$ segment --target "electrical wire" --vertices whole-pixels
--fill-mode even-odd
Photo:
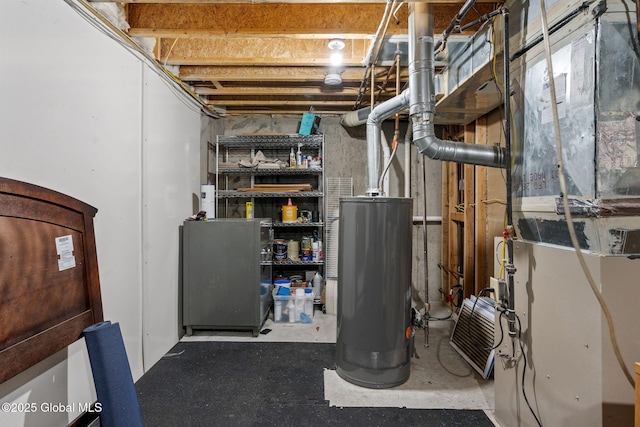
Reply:
[[[177,41],[180,39],[176,38],[175,39],[170,48],[167,54],[163,63],[163,66],[166,67],[167,62],[171,54],[173,49],[177,43]]]
[[[496,44],[495,33],[496,35],[494,23],[497,17],[494,17],[491,21],[491,42],[494,47],[493,52],[491,71],[492,71],[492,76],[494,81],[498,87],[498,91],[501,98],[503,98],[503,90],[506,90],[505,85],[499,78],[497,72],[497,51],[495,48]],[[512,150],[517,150],[517,135],[512,132]],[[500,122],[502,133],[506,138],[506,131],[504,123],[501,119]],[[509,113],[511,120],[514,124],[514,116],[511,107]],[[505,116],[508,112],[502,111],[502,104],[498,107],[501,111],[501,116]],[[513,168],[515,161],[515,157],[512,157],[511,162],[511,167]],[[503,170],[501,168],[501,175],[506,182],[506,177],[502,174]],[[508,58],[508,52],[506,52],[505,58]]]
[[[395,156],[397,151],[398,145],[397,139],[395,137],[392,141],[392,151],[387,162],[379,179],[379,188],[383,188],[383,182],[391,164]]]
[[[528,407],[539,427],[542,427],[542,424],[539,418],[536,414],[531,405],[528,399],[525,388],[525,380],[527,365],[527,360],[522,339],[522,327],[520,319],[516,314],[515,316],[517,321],[518,327],[518,333],[517,337],[523,360],[523,369],[521,381],[521,387],[523,396]]]
[[[498,277],[500,279],[504,279],[504,269],[506,261],[506,238],[502,237],[504,238],[497,244],[495,253],[496,259],[499,263],[500,267]],[[501,257],[499,257],[498,252],[502,247],[501,252]]]
[[[400,1],[398,5],[393,11],[392,14],[395,19],[396,19],[396,23],[399,24],[400,22],[399,17],[398,19],[397,14],[400,9],[404,4],[404,1]]]
[[[484,351],[491,351],[496,349],[502,344],[504,336],[504,330],[503,332],[502,322],[498,319],[500,321],[501,337],[499,343],[491,347],[483,347],[478,343],[474,340],[471,331],[471,320],[472,320],[476,305],[481,295],[485,292],[495,292],[494,288],[483,288],[478,294],[474,301],[469,317],[467,324],[467,330],[468,336],[471,342],[475,347]],[[501,316],[505,313],[501,312]]]
[[[448,303],[450,310],[450,314],[445,317],[436,317],[429,315],[429,311],[426,312],[426,319],[429,321],[440,321],[453,320],[453,315],[454,311],[453,304],[453,300],[454,296],[449,298]],[[457,285],[453,288],[458,288],[456,292],[456,297],[461,298],[463,290],[461,286]],[[441,293],[444,293],[441,288]]]
[[[551,102],[555,135],[556,148],[556,152],[558,163],[558,174],[561,190],[561,197],[568,229],[575,252],[581,267],[594,295],[599,303],[606,320],[609,332],[612,347],[619,365],[631,386],[635,388],[635,382],[629,370],[626,366],[622,357],[617,340],[613,320],[609,309],[602,295],[599,290],[583,256],[577,237],[568,199],[566,180],[562,155],[562,143],[556,95],[555,84],[547,18],[545,0],[540,0],[542,28],[544,37],[544,44],[548,71]]]

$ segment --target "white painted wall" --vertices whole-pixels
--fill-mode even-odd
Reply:
[[[133,375],[135,381],[177,341],[178,225],[191,213],[192,193],[199,193],[200,114],[177,98],[153,72],[123,48],[96,30],[63,2],[6,0],[1,6],[0,20],[0,175],[44,186],[77,198],[98,208],[95,224],[98,258],[105,319],[120,323]],[[0,402],[69,403],[95,401],[95,392],[83,340],[0,385]],[[0,411],[0,425],[14,426],[65,425],[78,413],[52,413],[12,414]]]

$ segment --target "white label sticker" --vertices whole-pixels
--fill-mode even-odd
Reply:
[[[58,263],[59,271],[61,271],[72,268],[76,266],[75,258],[73,254],[74,249],[73,244],[73,240],[71,235],[68,235],[55,238],[56,251],[59,256]]]
[[[558,116],[559,119],[566,117],[567,108],[566,107],[566,74],[562,74],[555,77],[556,101]],[[551,99],[551,92],[550,83],[546,82],[543,83],[542,98],[542,110],[541,123],[543,124],[553,122],[553,113]]]

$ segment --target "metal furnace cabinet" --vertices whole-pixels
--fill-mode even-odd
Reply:
[[[183,225],[182,242],[182,319],[188,336],[196,329],[251,330],[256,337],[268,314],[271,302],[271,260],[261,260],[261,250],[270,245],[271,234],[271,221],[263,219],[216,219],[208,221],[185,221]]]

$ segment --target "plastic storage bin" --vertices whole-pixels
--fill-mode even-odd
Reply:
[[[313,302],[314,296],[311,288],[298,288],[296,291],[300,290],[304,292],[300,294],[284,295],[278,295],[277,287],[273,290],[274,308],[274,323],[312,323],[314,307]]]

